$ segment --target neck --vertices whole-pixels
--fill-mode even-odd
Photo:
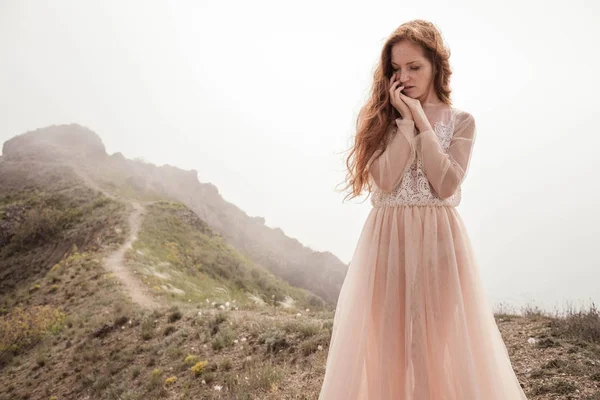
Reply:
[[[437,95],[432,84],[430,87],[426,94],[423,95],[418,98],[421,103],[422,106],[432,106],[445,104]]]

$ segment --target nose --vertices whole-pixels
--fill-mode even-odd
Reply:
[[[401,72],[397,72],[397,77],[401,84],[405,84],[408,80],[408,72],[404,71],[399,71]]]
[[[401,72],[401,77],[400,79],[402,83],[406,83],[408,80],[409,79],[408,72]]]

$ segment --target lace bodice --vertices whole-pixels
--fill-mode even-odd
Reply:
[[[430,113],[435,116],[433,130],[417,133],[413,121],[396,120],[390,131],[387,146],[375,153],[369,163],[370,177],[374,184],[370,203],[375,207],[405,205],[417,205],[458,206],[461,200],[461,184],[466,174],[475,136],[474,118],[468,113],[447,105],[446,110],[435,110]]]

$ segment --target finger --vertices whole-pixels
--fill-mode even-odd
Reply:
[[[412,109],[419,107],[420,103],[419,101],[412,98],[404,94],[401,94],[401,99]]]
[[[398,100],[403,102],[404,103],[410,108],[411,108],[410,99],[409,97],[400,92],[398,94]]]
[[[397,90],[394,92],[394,96],[396,103],[397,104],[401,106],[403,105],[403,101],[401,99],[399,95],[401,91]]]

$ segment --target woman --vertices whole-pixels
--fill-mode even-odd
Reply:
[[[385,43],[375,75],[371,97],[358,116],[355,144],[347,160],[349,171],[346,188],[351,187],[354,198],[367,186],[373,207],[363,228],[338,299],[320,400],[517,400],[526,398],[514,372],[504,343],[486,298],[467,231],[455,207],[461,202],[461,187],[468,169],[476,134],[475,120],[471,114],[453,107],[450,98],[450,52],[445,46],[440,33],[432,23],[419,19],[402,24]]]

